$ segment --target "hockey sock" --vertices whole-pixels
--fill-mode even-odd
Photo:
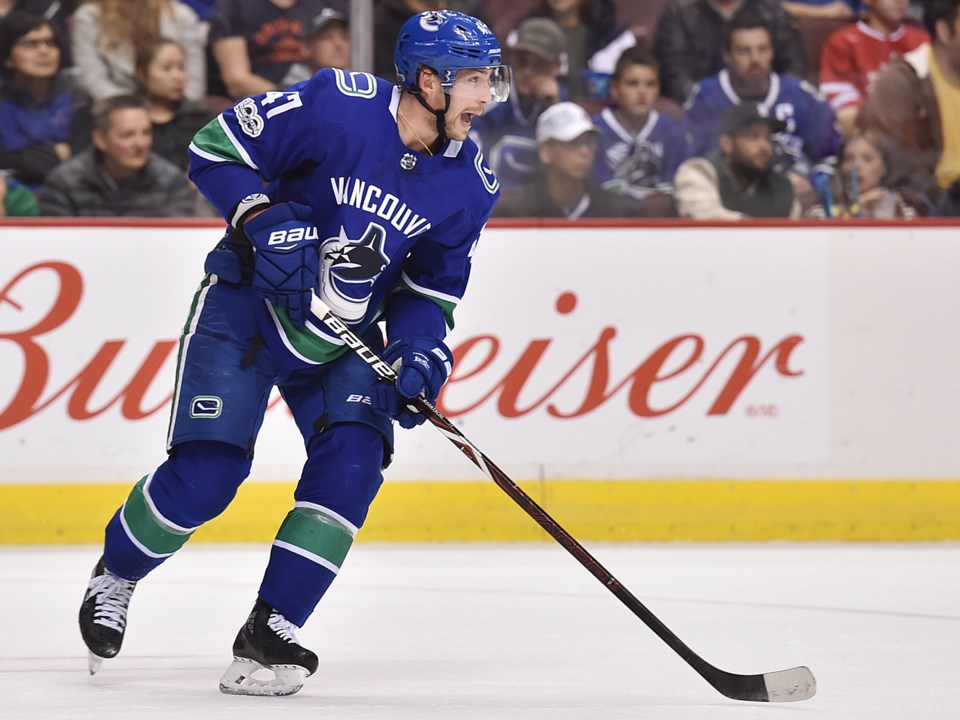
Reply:
[[[258,595],[297,626],[302,626],[337,575],[352,544],[357,528],[344,518],[325,508],[310,503],[298,502],[283,522],[271,549],[270,560]]]
[[[152,476],[146,476],[137,483],[122,506],[107,525],[104,553],[105,563],[112,572],[128,580],[139,580],[169,557],[187,541],[195,528],[186,528],[172,523],[157,512],[148,494],[148,483]]]
[[[116,574],[128,580],[139,580],[179,549],[200,525],[221,513],[233,498],[239,485],[249,472],[250,460],[242,449],[220,442],[196,441],[182,444],[153,474],[142,479],[134,488],[107,526],[104,556],[107,567]]]

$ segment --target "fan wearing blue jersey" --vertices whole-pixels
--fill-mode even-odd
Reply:
[[[607,189],[639,199],[658,189],[670,190],[677,167],[689,157],[689,142],[682,123],[661,113],[655,108],[659,95],[659,73],[657,63],[653,56],[639,46],[632,46],[620,55],[610,80],[610,92],[614,103],[593,118],[599,132],[598,149],[593,168],[593,177]]]
[[[566,52],[566,37],[562,29],[550,18],[528,18],[508,38],[507,43],[512,74],[512,87],[509,102],[494,107],[492,111],[477,119],[471,136],[481,147],[504,188],[520,187],[534,180],[539,170],[538,147],[535,137],[537,120],[545,109],[566,98],[566,91],[560,81],[561,69]]]
[[[396,44],[396,85],[362,72],[326,69],[284,91],[244,98],[202,129],[190,145],[190,178],[230,224],[224,237],[207,257],[205,272],[181,336],[166,461],[137,484],[106,526],[104,551],[91,576],[79,615],[81,633],[90,651],[90,672],[120,651],[131,595],[138,582],[176,552],[198,527],[223,512],[247,476],[271,389],[278,387],[303,437],[306,456],[290,511],[280,524],[253,609],[233,643],[234,660],[219,682],[222,692],[246,695],[294,694],[318,667],[318,656],[298,643],[295,636],[334,580],[381,484],[392,455],[394,420],[407,429],[425,420],[407,404],[420,395],[434,402],[451,369],[452,356],[444,341],[469,278],[473,249],[499,195],[499,184],[467,132],[488,103],[507,100],[510,82],[497,40],[487,25],[459,12],[433,11],[413,16],[403,25]],[[398,370],[397,384],[386,384],[310,311],[315,295]]]
[[[804,81],[772,72],[774,53],[770,25],[759,15],[745,13],[735,17],[728,27],[724,40],[723,56],[726,68],[716,75],[703,79],[696,87],[684,107],[685,118],[693,145],[691,149],[694,156],[705,156],[718,147],[720,119],[729,107],[746,102],[757,102],[772,116],[786,123],[786,129],[775,136],[774,170],[788,173],[798,194],[811,191],[810,178],[816,174],[832,172],[840,139],[839,129],[832,108],[814,87]]]

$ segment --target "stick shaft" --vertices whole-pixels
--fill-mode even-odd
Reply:
[[[414,398],[410,403],[420,412],[469,459],[642,621],[685,661],[716,689],[723,694],[734,699],[764,701],[769,699],[763,675],[739,675],[726,672],[710,664],[691,649],[625,587],[587,550],[504,472],[483,453],[448,419],[430,403],[422,398]],[[314,297],[311,309],[324,325],[336,334],[373,369],[380,378],[396,383],[397,372],[368,346],[318,298]]]

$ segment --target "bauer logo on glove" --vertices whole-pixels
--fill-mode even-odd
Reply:
[[[317,228],[314,226],[309,227],[297,227],[287,230],[277,230],[272,232],[267,240],[267,244],[276,250],[294,249],[299,242],[304,239],[315,241],[319,239]]]

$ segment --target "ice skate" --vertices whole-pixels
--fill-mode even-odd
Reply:
[[[254,608],[239,632],[233,645],[234,660],[220,680],[220,691],[226,694],[280,696],[291,695],[300,690],[306,678],[314,673],[318,666],[318,656],[299,645],[295,636],[296,626],[262,600],[257,600]]]
[[[79,625],[83,639],[89,650],[88,667],[91,676],[98,671],[104,659],[115,657],[120,651],[125,630],[128,607],[136,582],[126,580],[115,575],[105,568],[102,556],[92,573],[79,614]]]

